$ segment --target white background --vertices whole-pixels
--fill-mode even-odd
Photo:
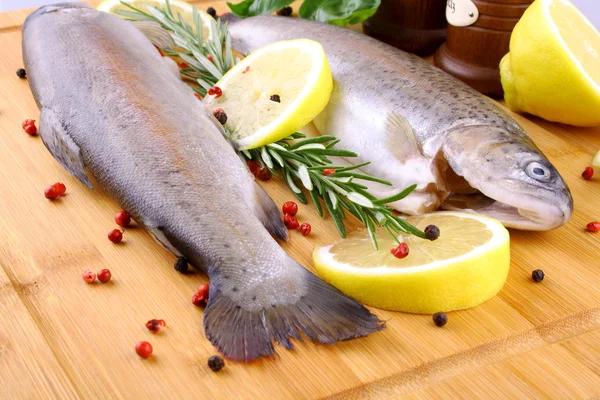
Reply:
[[[586,16],[595,26],[600,31],[600,0],[571,0]],[[23,8],[28,8],[38,6],[44,4],[49,4],[59,2],[65,2],[70,0],[58,0],[54,1],[50,0],[0,0],[0,11],[5,11]],[[238,0],[233,0],[232,3],[238,3]],[[395,0],[398,1],[402,0]]]

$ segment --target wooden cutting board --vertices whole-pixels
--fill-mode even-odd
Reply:
[[[21,26],[27,11],[0,14],[0,386],[3,398],[17,399],[124,398],[296,398],[443,398],[588,398],[600,396],[600,268],[598,248],[600,236],[584,232],[585,223],[600,218],[600,181],[584,181],[580,174],[600,145],[600,129],[580,129],[514,115],[568,181],[575,200],[575,213],[568,225],[550,232],[511,232],[512,267],[506,285],[499,295],[477,308],[449,314],[449,324],[437,329],[429,316],[373,310],[388,323],[386,329],[371,336],[330,346],[299,342],[293,352],[278,347],[278,356],[246,365],[229,361],[221,373],[214,373],[205,366],[209,356],[217,353],[203,335],[202,310],[191,305],[192,294],[208,278],[198,273],[183,275],[173,269],[174,257],[165,251],[141,228],[126,229],[124,244],[114,246],[105,236],[114,227],[113,216],[120,207],[99,188],[91,192],[73,178],[48,154],[39,137],[28,137],[20,127],[25,118],[40,119],[26,80],[17,79],[15,72],[21,65]],[[331,219],[319,219],[312,206],[300,206],[299,219],[312,223],[314,232],[306,238],[293,231],[284,249],[310,270],[313,245],[333,242],[337,237]],[[112,283],[88,285],[81,278],[81,270],[109,268],[113,274]],[[43,198],[43,187],[57,181],[66,182],[69,195],[53,203]],[[278,179],[263,184],[279,205],[293,197]],[[154,345],[154,357],[144,361],[135,354],[134,344],[143,339]],[[151,318],[163,318],[169,327],[155,336],[143,326]],[[543,284],[531,282],[530,273],[540,267],[547,273]],[[215,5],[219,13],[226,11],[224,3],[205,3],[200,6]]]

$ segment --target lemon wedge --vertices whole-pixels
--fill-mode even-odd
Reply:
[[[597,169],[600,169],[600,151],[598,151],[595,155],[592,162],[592,166]]]
[[[398,245],[390,236],[383,232],[377,234],[379,250],[374,249],[366,232],[362,232],[341,240],[331,245],[316,247],[313,253],[313,261],[319,276],[346,294],[366,304],[383,309],[416,313],[431,313],[469,308],[480,304],[497,294],[505,283],[510,266],[509,233],[498,220],[477,214],[461,212],[439,212],[406,218],[408,222],[423,230],[426,226],[433,224],[439,227],[441,234],[437,240],[431,241],[411,236],[404,238],[410,249],[409,255],[402,259],[395,258],[389,251]]]
[[[513,111],[524,111],[552,121],[581,126],[591,126],[600,125],[600,34],[581,12],[567,0],[536,0],[526,11],[513,30],[510,41],[510,51],[502,60],[500,65],[502,85],[504,89],[506,103]]]
[[[272,43],[258,49],[242,60],[223,76],[216,85],[221,89],[222,96],[210,95],[206,96],[204,102],[215,108],[222,108],[227,116],[226,128],[239,149],[251,149],[283,139],[312,121],[327,106],[333,87],[331,71],[323,48],[318,42],[306,39],[298,39]]]
[[[174,0],[170,0],[170,6],[174,16],[180,14],[183,20],[192,27],[195,27],[195,24],[193,14],[193,6],[190,4],[182,1]],[[97,7],[98,10],[110,13],[115,14],[115,10],[131,11],[131,9],[121,3],[120,0],[103,0]],[[207,13],[199,9],[198,10],[199,16],[202,22],[203,38],[204,43],[212,38],[211,23],[214,19]],[[134,0],[125,2],[143,11],[147,11],[145,7],[147,5],[155,7],[166,8],[166,0]]]

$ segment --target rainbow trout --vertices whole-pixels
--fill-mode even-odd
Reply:
[[[39,132],[44,143],[56,160],[87,186],[92,187],[88,173],[161,243],[178,256],[184,256],[196,267],[205,271],[210,279],[210,294],[204,317],[205,335],[224,355],[232,359],[246,361],[274,353],[274,341],[291,350],[291,338],[301,339],[300,332],[313,341],[328,343],[363,336],[383,328],[382,322],[363,306],[324,282],[290,258],[268,232],[286,240],[287,234],[277,207],[255,181],[243,162],[223,136],[212,117],[167,63],[172,61],[162,58],[147,38],[130,23],[82,4],[68,3],[42,7],[28,17],[23,28],[23,55],[32,92],[41,111]]]
[[[499,219],[508,227],[531,230],[545,230],[555,228],[567,222],[572,214],[573,203],[569,189],[558,172],[517,123],[506,113],[487,98],[456,79],[418,58],[362,34],[331,25],[294,18],[259,16],[229,23],[233,48],[245,54],[274,41],[301,38],[313,39],[323,45],[330,64],[334,80],[334,90],[328,106],[313,122],[322,134],[333,135],[340,139],[343,146],[359,154],[352,162],[372,162],[363,171],[392,182],[392,187],[370,183],[370,192],[381,197],[392,195],[412,184],[417,184],[417,189],[403,200],[390,204],[399,211],[409,214],[419,214],[440,208],[472,210]]]

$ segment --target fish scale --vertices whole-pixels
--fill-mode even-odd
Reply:
[[[323,46],[332,71],[334,87],[329,104],[313,122],[321,134],[333,135],[340,139],[343,147],[359,154],[355,159],[339,161],[345,165],[372,162],[361,171],[390,181],[393,187],[367,182],[370,192],[379,197],[390,196],[413,184],[418,187],[404,199],[388,205],[408,214],[422,214],[439,208],[472,210],[500,219],[507,226],[521,229],[542,230],[555,228],[569,221],[573,206],[570,192],[562,177],[514,119],[489,99],[456,79],[419,58],[357,32],[331,25],[302,19],[273,16],[259,16],[238,20],[227,14],[233,48],[245,55],[274,41],[304,38],[315,40]]]
[[[39,133],[46,147],[61,164],[87,186],[92,187],[88,174],[163,245],[177,255],[183,255],[197,268],[204,270],[210,278],[210,293],[204,316],[205,334],[224,355],[235,360],[247,361],[274,353],[273,340],[291,349],[290,337],[300,338],[299,331],[312,340],[328,343],[363,336],[383,328],[383,323],[363,306],[316,277],[288,256],[268,232],[285,241],[287,232],[276,205],[258,185],[243,162],[223,136],[218,123],[169,65],[173,61],[161,57],[149,40],[131,24],[115,16],[98,11],[84,4],[67,3],[42,7],[28,17],[23,27],[23,56],[34,98],[41,110]]]

